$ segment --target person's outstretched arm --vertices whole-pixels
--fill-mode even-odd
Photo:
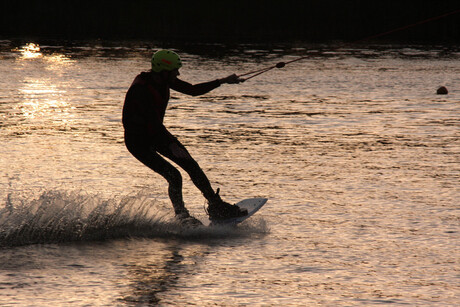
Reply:
[[[212,80],[214,81],[205,82],[193,85],[183,80],[177,79],[172,83],[170,87],[174,90],[185,94],[193,96],[197,96],[202,95],[211,91],[218,87],[222,84],[236,84],[242,82],[235,73],[229,76],[221,79]]]

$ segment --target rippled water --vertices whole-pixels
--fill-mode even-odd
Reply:
[[[150,52],[155,45],[127,43],[34,46],[4,41],[0,43],[0,138],[0,193],[0,305],[188,305],[423,305],[456,306],[460,300],[459,233],[460,121],[460,53],[458,49],[383,46],[349,49],[320,46],[271,46],[187,46],[178,50],[183,57],[182,78],[194,83],[265,67],[311,53],[311,57],[237,85],[225,85],[202,97],[191,97],[174,92],[164,124],[185,144],[226,200],[235,202],[246,197],[269,197],[269,202],[258,214],[237,228],[206,228],[193,231],[180,230],[173,222],[164,180],[132,158],[123,145],[121,111],[124,94],[137,73],[148,68]],[[188,207],[193,214],[205,221],[204,199],[185,175],[184,195]],[[451,91],[448,95],[436,95],[436,89],[443,84]]]

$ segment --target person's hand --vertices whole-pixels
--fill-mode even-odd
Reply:
[[[227,83],[228,84],[237,84],[245,81],[243,80],[245,79],[240,78],[235,74],[233,74],[221,79],[219,79],[219,80],[221,84]]]

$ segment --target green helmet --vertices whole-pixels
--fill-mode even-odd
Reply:
[[[151,61],[152,67],[152,71],[156,72],[160,72],[164,70],[170,71],[181,68],[182,64],[179,55],[172,51],[168,50],[158,50],[152,57]]]

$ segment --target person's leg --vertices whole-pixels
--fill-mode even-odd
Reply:
[[[129,139],[126,143],[127,148],[134,157],[154,171],[166,179],[169,185],[168,188],[168,193],[175,211],[176,215],[184,212],[189,213],[185,207],[182,195],[182,177],[179,171],[172,165],[151,148],[151,147],[140,142],[130,142]]]
[[[142,142],[136,142],[135,146],[130,146],[128,141],[127,146],[130,151],[136,158],[168,180],[170,197],[177,215],[181,216],[182,211],[186,217],[189,213],[185,208],[182,197],[182,178],[179,171],[163,158],[159,154],[164,156],[176,163],[188,173],[194,183],[208,201],[209,205],[207,211],[211,219],[225,219],[234,217],[247,215],[247,210],[240,209],[238,206],[232,205],[223,201],[218,193],[214,192],[208,179],[198,164],[191,156],[183,145],[173,136],[169,132],[161,139],[167,138],[165,142],[160,144],[153,144],[147,148],[141,145],[142,151],[137,148],[141,144],[145,144]],[[192,225],[196,225],[197,219],[191,221]]]
[[[180,142],[178,139],[171,135],[170,137],[171,143],[166,146],[161,146],[155,149],[162,155],[166,157],[174,162],[187,172],[195,186],[200,190],[205,198],[209,201],[215,201],[216,197],[216,194],[212,188],[209,180],[203,171],[184,146]]]
[[[242,209],[235,205],[232,205],[222,200],[218,193],[214,192],[208,179],[196,161],[191,156],[186,149],[175,137],[171,136],[172,137],[171,141],[167,147],[157,148],[158,152],[175,162],[189,174],[193,182],[197,186],[208,201],[209,207],[208,205],[207,212],[211,220],[223,220],[236,217],[244,216],[248,214],[247,209]]]

